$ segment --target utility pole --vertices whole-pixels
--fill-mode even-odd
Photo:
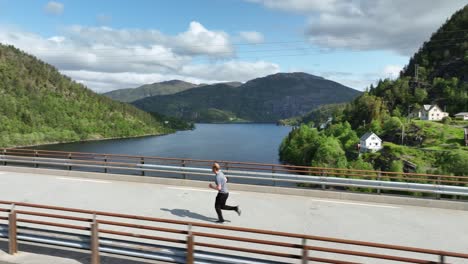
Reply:
[[[401,145],[403,145],[404,139],[404,132],[405,134],[404,129],[404,125],[402,122],[402,134],[401,141]]]
[[[419,84],[418,79],[418,69],[419,65],[417,64],[415,64],[415,81],[417,85]]]

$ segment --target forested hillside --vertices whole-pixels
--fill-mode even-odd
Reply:
[[[164,127],[161,123],[151,115],[140,110],[130,105],[113,101],[105,96],[98,95],[80,84],[61,74],[53,67],[13,47],[0,44],[0,147],[38,144],[45,143],[134,136],[166,133],[173,130]]]
[[[442,26],[433,34],[429,41],[425,42],[419,50],[410,60],[408,64],[402,72],[400,78],[394,81],[388,80],[380,81],[376,87],[371,87],[369,91],[369,95],[379,97],[385,104],[384,106],[394,115],[406,114],[410,111],[424,104],[436,103],[452,115],[459,112],[468,111],[468,5],[458,11]]]
[[[192,89],[171,95],[149,97],[133,102],[134,105],[146,111],[153,112],[158,112],[166,115],[170,115],[194,121],[209,122],[247,121],[254,122],[277,122],[278,120],[304,114],[312,109],[324,104],[348,102],[360,94],[360,92],[324,78],[303,73],[279,73],[249,81],[239,87],[221,83]]]
[[[443,25],[431,37],[410,60],[398,79],[394,80],[380,80],[375,87],[371,85],[367,91],[351,102],[343,105],[326,106],[312,111],[305,116],[283,121],[286,123],[303,123],[300,127],[291,132],[281,145],[280,154],[282,161],[292,164],[361,169],[371,169],[400,172],[404,170],[411,170],[423,173],[437,173],[463,175],[468,175],[468,147],[465,146],[463,128],[468,126],[468,121],[454,121],[449,117],[440,122],[416,120],[411,120],[407,114],[425,104],[436,104],[452,116],[459,112],[468,112],[468,5],[457,12]],[[384,140],[383,149],[375,153],[358,153],[357,146],[360,137],[371,130]],[[331,117],[334,121],[321,131],[319,125]],[[404,164],[414,164],[409,168],[405,168]]]

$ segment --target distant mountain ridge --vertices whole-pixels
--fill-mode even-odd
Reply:
[[[224,83],[204,86],[186,90],[175,94],[148,97],[131,103],[147,112],[156,112],[166,115],[174,116],[197,122],[219,122],[240,121],[263,122],[274,122],[278,120],[307,113],[312,109],[324,104],[348,102],[358,96],[361,92],[318,76],[299,72],[295,73],[279,73],[251,80],[237,87]]]
[[[119,89],[102,94],[114,100],[124,102],[131,102],[147,97],[159,95],[165,95],[172,94],[187,90],[193,88],[201,86],[199,85],[179,80],[172,80],[150,84],[146,84],[136,88],[131,88]]]

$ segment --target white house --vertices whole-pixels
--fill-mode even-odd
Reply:
[[[360,139],[360,143],[359,148],[360,152],[374,151],[374,152],[379,150],[382,149],[382,139],[379,138],[375,133],[371,132],[367,132],[367,133],[363,135]]]
[[[415,118],[419,118],[422,120],[438,121],[444,119],[442,118],[446,117],[450,115],[446,112],[444,112],[436,105],[423,105],[423,107],[414,110],[410,115],[410,117]]]
[[[331,117],[329,117],[326,122],[320,124],[319,128],[321,129],[325,129],[326,127],[330,125],[333,120],[333,118]]]
[[[461,112],[456,114],[455,113],[455,118],[457,119],[464,120],[468,120],[468,112]]]

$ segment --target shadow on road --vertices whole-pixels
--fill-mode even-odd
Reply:
[[[173,209],[161,208],[162,211],[170,212],[172,214],[179,217],[185,218],[189,218],[196,219],[204,221],[213,222],[217,221],[217,218],[208,217],[204,215],[197,213],[189,211],[191,210],[183,209]]]

